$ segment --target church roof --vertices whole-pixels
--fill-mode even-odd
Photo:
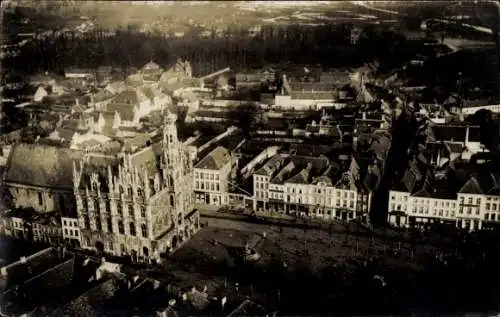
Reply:
[[[27,144],[17,144],[12,149],[8,160],[7,169],[5,173],[5,182],[49,188],[57,188],[69,190],[73,190],[73,161],[77,161],[83,156],[83,152],[65,148]]]
[[[231,156],[228,150],[223,147],[219,146],[216,148],[203,158],[200,162],[196,164],[195,168],[202,169],[219,170],[225,166],[231,160]]]

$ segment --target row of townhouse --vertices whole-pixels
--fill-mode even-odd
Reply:
[[[393,226],[407,228],[417,227],[426,228],[436,224],[447,224],[469,231],[494,228],[500,221],[500,194],[499,177],[485,169],[477,171],[471,171],[467,168],[459,167],[452,163],[444,175],[440,174],[437,179],[430,170],[425,176],[411,167],[407,170],[401,182],[392,188],[389,194],[388,222]]]
[[[334,161],[323,156],[317,157],[312,157],[284,154],[276,154],[264,162],[264,164],[253,173],[254,210],[261,210],[305,216],[321,217],[325,219],[338,219],[347,220],[360,219],[367,222],[371,199],[371,191],[360,178],[359,167],[355,159],[342,154]]]

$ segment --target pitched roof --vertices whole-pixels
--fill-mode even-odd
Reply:
[[[479,195],[484,194],[483,190],[481,188],[479,183],[475,177],[470,177],[469,179],[462,187],[459,191],[459,193],[468,194],[475,194]]]
[[[115,296],[120,289],[119,281],[115,279],[108,279],[88,291],[84,294],[78,297],[56,311],[54,312],[53,316],[67,316],[80,317],[102,316],[103,311],[101,311],[106,301]]]
[[[31,311],[39,307],[46,312],[54,309],[68,300],[72,293],[73,287],[73,273],[74,259],[70,259],[53,267],[43,267],[48,270],[21,285],[18,291],[12,290],[2,295],[2,312],[10,315],[14,315],[18,316]],[[41,272],[38,268],[35,274]]]
[[[141,70],[157,70],[161,69],[160,65],[152,61],[149,62],[143,66]]]
[[[18,144],[13,147],[10,153],[5,174],[5,181],[7,182],[41,187],[56,188],[71,190],[73,189],[73,161],[77,161],[83,156],[82,152],[65,148],[25,144]]]
[[[272,176],[280,167],[283,163],[284,163],[285,159],[284,157],[278,154],[277,154],[273,156],[263,165],[263,166],[256,170],[254,174],[266,176]]]
[[[7,272],[6,282],[3,286],[2,291],[10,288],[15,285],[19,285],[27,281],[37,275],[42,273],[51,268],[56,264],[63,262],[64,260],[58,257],[54,249],[50,249],[46,251],[38,253],[37,255],[29,259],[27,259],[26,263],[17,262],[17,263],[8,267]]]
[[[292,99],[301,100],[332,100],[337,98],[337,93],[332,91],[291,91],[290,95]]]
[[[218,146],[206,156],[198,163],[196,164],[195,168],[202,169],[219,170],[225,166],[231,159],[231,155],[227,149],[221,146]]]

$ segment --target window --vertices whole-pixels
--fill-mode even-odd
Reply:
[[[101,219],[98,217],[95,218],[96,226],[96,230],[98,231],[102,231],[102,228]]]
[[[68,235],[68,229],[65,228],[64,231],[65,235]]]
[[[107,218],[106,223],[107,221],[107,232],[111,233],[112,231],[112,222],[111,218]]]
[[[129,216],[134,216],[134,207],[131,203],[129,206],[128,204],[128,210]]]
[[[141,217],[145,218],[146,216],[146,210],[145,206],[141,205],[140,208]]]
[[[125,234],[123,222],[121,221],[119,221],[118,224],[119,233],[121,234]]]
[[[99,201],[98,200],[94,200],[94,211],[98,213],[100,212],[99,203]]]
[[[120,215],[124,214],[123,213],[122,206],[120,202],[117,202],[117,213]]]
[[[79,231],[77,230],[74,231],[75,237],[78,237],[79,235]]]
[[[132,221],[129,225],[129,231],[130,235],[135,236],[136,236],[136,230],[135,225]]]
[[[122,254],[126,253],[126,249],[124,244],[122,244],[120,245],[120,249],[122,253]]]
[[[219,183],[217,183],[216,186],[216,190],[219,191],[220,189]]]
[[[148,232],[147,227],[145,224],[142,224],[141,227],[142,237],[146,238],[148,236]]]
[[[486,220],[488,220],[489,216],[489,214],[487,213],[485,213],[484,218]]]
[[[88,217],[86,215],[84,218],[84,228],[86,229],[90,229],[90,222]]]
[[[141,188],[138,188],[137,191],[137,195],[139,198],[143,198],[143,192]]]
[[[481,204],[481,199],[479,198],[476,199],[476,204],[479,205]]]
[[[170,195],[170,203],[171,207],[175,208],[173,207],[175,207],[174,195]]]
[[[63,222],[64,226],[67,226],[67,221],[65,219]]]
[[[468,204],[473,204],[473,199],[474,198],[470,197],[468,199]]]
[[[38,202],[40,206],[41,204],[42,206],[43,202],[42,192],[38,192]]]
[[[105,204],[105,209],[106,209],[105,211],[109,213],[111,213],[111,204],[109,199],[106,199]]]
[[[133,191],[131,187],[129,187],[128,186],[127,191],[129,197],[133,196]]]
[[[82,198],[82,202],[83,208],[85,211],[88,211],[88,203],[87,198],[83,197],[85,198]]]

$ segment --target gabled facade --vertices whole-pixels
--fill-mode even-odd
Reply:
[[[489,173],[474,173],[464,177],[457,177],[465,172],[451,170],[445,175],[437,179],[431,174],[416,176],[410,173],[410,168],[406,173],[404,179],[389,192],[389,200],[388,221],[392,226],[410,228],[415,227],[428,228],[434,225],[444,224],[470,231],[479,230],[500,224],[500,191],[496,177]]]
[[[359,166],[353,158],[343,157],[338,161],[332,161],[322,156],[318,158],[277,154],[271,158],[260,168],[253,175],[255,209],[286,213],[301,216],[310,216],[331,219],[351,220],[356,218],[366,222],[370,208],[371,194],[360,181]]]
[[[176,115],[167,114],[163,130],[163,140],[160,146],[152,145],[132,154],[126,154],[121,158],[109,158],[100,162],[98,158],[90,158],[74,165],[74,192],[77,203],[77,211],[82,244],[82,248],[118,255],[131,255],[134,260],[160,260],[160,255],[171,252],[195,233],[199,228],[199,214],[194,209],[194,193],[192,187],[194,181],[192,164],[186,147],[178,141],[175,123]]]
[[[198,162],[194,167],[195,179],[195,188],[196,202],[201,204],[222,205],[227,204],[227,195],[229,188],[229,184],[231,176],[232,168],[235,162],[229,151],[225,147],[218,146]]]

